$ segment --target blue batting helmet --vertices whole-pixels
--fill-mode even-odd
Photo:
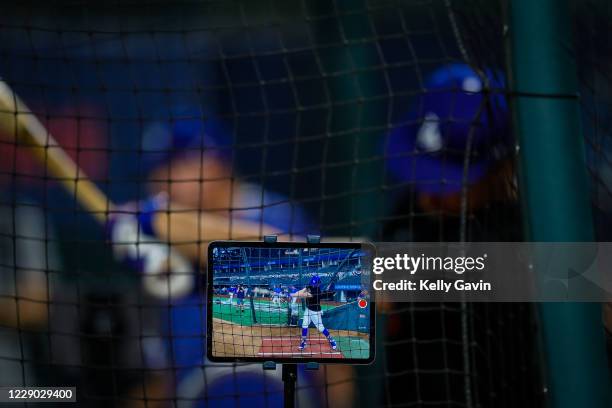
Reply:
[[[139,159],[143,172],[147,173],[160,165],[164,164],[177,157],[194,152],[199,152],[203,150],[208,150],[220,156],[227,156],[232,143],[231,133],[224,123],[199,107],[194,105],[178,105],[170,109],[169,117],[147,125],[142,136],[140,148],[142,155]]]
[[[312,286],[316,286],[320,285],[321,281],[320,277],[318,275],[314,275],[310,280],[310,285]]]
[[[487,69],[480,75],[466,64],[450,64],[438,68],[425,81],[426,92],[419,95],[408,115],[402,119],[403,123],[390,133],[386,150],[388,156],[387,167],[399,181],[412,183],[416,190],[429,193],[448,194],[460,191],[465,177],[469,184],[475,183],[485,175],[490,166],[510,151],[509,122],[508,106],[503,93],[505,82],[502,73]],[[467,174],[465,174],[465,154],[470,134],[472,139],[470,149],[472,156]],[[486,89],[482,79],[487,80],[490,92]]]

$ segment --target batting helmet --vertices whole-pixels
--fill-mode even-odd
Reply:
[[[310,280],[310,285],[312,286],[316,286],[320,285],[321,281],[320,277],[318,275],[314,275]]]
[[[387,166],[392,174],[400,181],[412,183],[417,191],[447,195],[461,191],[465,177],[470,185],[483,178],[492,165],[512,152],[513,146],[509,131],[510,114],[504,94],[505,80],[500,72],[486,69],[480,75],[466,64],[450,64],[438,68],[425,81],[426,92],[417,96],[414,105],[405,117],[400,118],[401,124],[392,130],[387,141]],[[468,146],[473,157],[466,175],[465,156]],[[491,92],[484,88],[487,84]]]
[[[223,122],[196,105],[177,105],[170,109],[169,116],[164,120],[147,124],[141,139],[141,155],[138,160],[141,167],[140,171],[146,174],[157,167],[183,155],[207,149],[220,157],[228,157],[232,142],[231,132]]]

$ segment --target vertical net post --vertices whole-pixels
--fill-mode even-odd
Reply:
[[[580,130],[575,63],[570,53],[571,35],[567,2],[554,0],[514,0],[510,2],[511,47],[517,128],[519,136],[522,192],[529,239],[536,242],[553,241],[557,242],[594,241],[594,235],[583,143]],[[603,331],[601,321],[601,307],[597,304],[575,303],[546,303],[541,306],[542,325],[552,405],[556,407],[588,406],[593,407],[609,406],[609,378],[606,366]]]
[[[328,130],[330,134],[328,161],[349,164],[334,169],[334,175],[327,174],[327,183],[337,182],[345,185],[351,193],[342,199],[334,200],[326,208],[323,221],[336,226],[328,235],[345,234],[354,237],[377,236],[376,225],[371,221],[379,216],[382,207],[380,187],[383,183],[383,161],[372,160],[380,146],[380,130],[386,123],[386,106],[377,96],[387,91],[384,76],[372,75],[371,67],[381,63],[376,44],[369,40],[375,35],[366,0],[336,0],[333,4],[343,45],[322,57],[325,66],[333,67],[329,85],[330,95],[334,105],[332,111],[333,119]],[[376,353],[378,357],[373,367],[357,367],[359,398],[366,407],[379,404],[383,390],[367,380],[373,370],[381,371],[384,351],[382,337],[385,330],[384,317],[379,315]],[[333,42],[334,31],[318,30],[318,41],[323,44]]]
[[[295,396],[297,377],[297,364],[282,364],[282,378],[284,385],[284,408],[291,408],[295,407]]]

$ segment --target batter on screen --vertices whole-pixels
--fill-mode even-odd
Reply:
[[[307,344],[308,328],[311,322],[315,325],[318,330],[328,339],[330,346],[334,351],[338,348],[336,342],[324,326],[322,320],[322,314],[320,302],[321,292],[320,286],[322,281],[318,275],[314,275],[310,280],[309,285],[299,291],[293,293],[289,296],[296,298],[305,298],[306,304],[306,308],[304,312],[302,326],[302,338],[299,346],[299,350],[304,350]]]

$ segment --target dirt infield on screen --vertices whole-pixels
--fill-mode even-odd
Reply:
[[[318,332],[316,328],[310,327],[308,338],[308,346],[303,350],[298,349],[301,338],[301,325],[288,326],[288,304],[275,305],[266,299],[257,299],[253,301],[253,309],[247,300],[242,312],[236,304],[236,299],[229,305],[229,298],[224,296],[216,296],[213,300],[213,355],[220,357],[272,357],[293,358],[341,358],[364,359],[369,357],[369,334],[354,330],[348,330],[329,328],[336,341],[338,346],[336,350],[332,350],[328,340]],[[338,304],[331,303],[321,305],[323,311],[329,311],[339,308]],[[304,311],[300,306],[298,324]],[[253,319],[253,312],[255,308],[256,319]]]

